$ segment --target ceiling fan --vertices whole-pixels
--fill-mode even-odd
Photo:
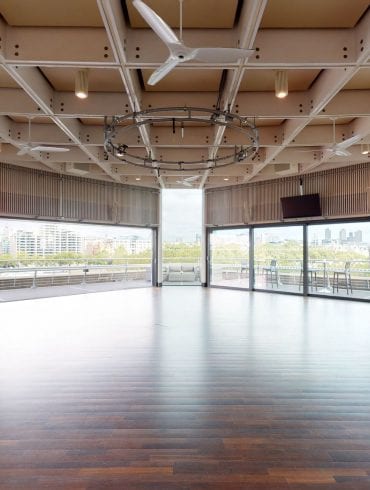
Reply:
[[[333,140],[331,146],[327,147],[315,147],[309,150],[303,149],[299,149],[296,151],[303,152],[310,152],[325,151],[329,152],[329,159],[335,156],[344,157],[352,155],[347,149],[348,148],[356,143],[361,140],[361,135],[356,135],[340,142],[336,144],[335,123],[335,118],[332,118],[333,124]]]
[[[346,149],[359,141],[361,138],[361,136],[357,135],[342,141],[336,144],[335,129],[335,118],[333,118],[333,141],[330,147],[324,149],[332,154],[328,157],[330,158],[334,156],[338,156],[342,157],[345,156],[349,156],[352,154]]]
[[[168,26],[160,16],[141,0],[133,0],[133,4],[148,24],[167,46],[170,52],[170,54],[166,61],[157,69],[153,72],[148,81],[148,85],[154,85],[163,78],[179,64],[192,60],[211,63],[230,63],[249,56],[255,51],[252,49],[226,48],[218,47],[210,47],[190,48],[183,43],[182,36],[182,0],[180,0],[180,40],[176,35],[172,29]]]
[[[195,175],[197,176],[193,176],[185,178],[183,178],[182,180],[178,180],[175,182],[183,185],[187,187],[192,187],[193,185],[192,183],[199,179],[200,177],[200,175]]]
[[[21,146],[20,150],[16,154],[20,156],[24,155],[30,151],[49,152],[65,152],[69,151],[69,148],[56,146],[34,145],[32,145],[31,140],[31,119],[33,118],[29,118],[28,121],[28,142],[25,144],[21,144]]]

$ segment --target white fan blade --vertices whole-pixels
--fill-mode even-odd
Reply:
[[[175,34],[171,28],[164,22],[162,18],[157,15],[150,7],[140,0],[133,0],[133,4],[138,11],[145,20],[153,30],[162,40],[166,44],[176,43],[180,43],[180,41]]]
[[[180,60],[172,57],[169,57],[160,67],[153,72],[148,81],[149,86],[150,85],[154,85],[167,75],[174,68],[180,63]]]
[[[351,155],[351,153],[345,150],[330,148],[326,149],[330,154],[329,157],[330,159],[334,157],[335,156],[342,157],[346,157]]]
[[[298,149],[294,147],[290,147],[290,149],[295,151],[298,152],[302,152],[313,153],[315,152],[322,151],[322,148],[317,148],[315,147],[311,149]]]
[[[182,179],[187,182],[192,182],[199,179],[200,177],[200,175],[195,175],[197,176],[193,176]]]
[[[352,155],[351,154],[350,152],[344,149],[338,149],[338,148],[334,150],[334,154],[337,156],[343,157],[348,156]]]
[[[235,62],[241,58],[245,58],[253,54],[254,50],[234,48],[215,48],[195,48],[191,57],[192,59],[203,62],[207,62],[224,63]]]
[[[31,148],[31,151],[48,152],[67,152],[71,150],[68,148],[63,147],[45,146],[38,146]]]
[[[184,180],[177,180],[176,183],[189,187],[192,187],[192,184],[191,183],[187,182]]]
[[[361,137],[362,136],[356,135],[354,136],[336,144],[335,147],[335,148],[342,149],[340,150],[345,149],[360,141]]]
[[[26,154],[28,152],[29,148],[28,146],[24,146],[24,147],[20,149],[17,153],[17,155],[21,156]]]

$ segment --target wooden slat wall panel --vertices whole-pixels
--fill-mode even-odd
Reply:
[[[0,163],[0,215],[10,217],[25,217],[34,218],[63,219],[73,221],[81,221],[135,225],[155,225],[159,223],[159,191],[155,189],[145,189],[71,176],[60,175],[33,169],[29,169]]]
[[[229,223],[231,218],[231,207],[230,205],[232,193],[233,192],[232,188],[227,188],[225,189],[220,189],[216,192],[212,192],[206,193],[207,212],[207,216],[210,220],[206,223],[220,224]]]
[[[230,225],[246,223],[254,223],[277,222],[282,220],[280,197],[299,195],[299,176],[266,181],[219,189],[210,189],[206,191],[206,225]],[[303,176],[304,194],[320,193],[323,216],[328,218],[366,216],[370,214],[370,164],[365,163],[358,165],[309,174]]]

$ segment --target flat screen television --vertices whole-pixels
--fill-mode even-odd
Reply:
[[[319,194],[311,194],[307,195],[301,195],[281,198],[281,202],[283,215],[283,218],[291,218],[310,217],[321,216],[321,212],[320,199]]]

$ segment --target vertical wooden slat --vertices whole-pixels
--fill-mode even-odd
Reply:
[[[61,217],[60,213],[59,198],[63,198],[63,217],[72,221],[85,220],[94,222],[115,223],[117,218],[121,224],[142,225],[159,224],[159,191],[155,189],[139,188],[113,183],[96,181],[72,176],[63,176],[63,194],[61,195],[60,180],[61,176],[47,172],[19,167],[0,163],[0,215],[15,217],[41,217],[58,219]],[[112,213],[113,202],[117,202],[117,216]]]
[[[249,212],[249,222],[253,223],[277,221],[281,221],[281,214],[280,197],[298,195],[299,191],[299,176],[290,177],[226,188],[211,189],[206,191],[206,212],[207,224],[230,225],[244,223],[245,204],[247,201]],[[307,174],[303,176],[305,194],[320,193],[323,216],[328,217],[345,217],[366,216],[369,212],[370,165],[367,163],[358,165]],[[227,192],[228,199],[224,199]]]

